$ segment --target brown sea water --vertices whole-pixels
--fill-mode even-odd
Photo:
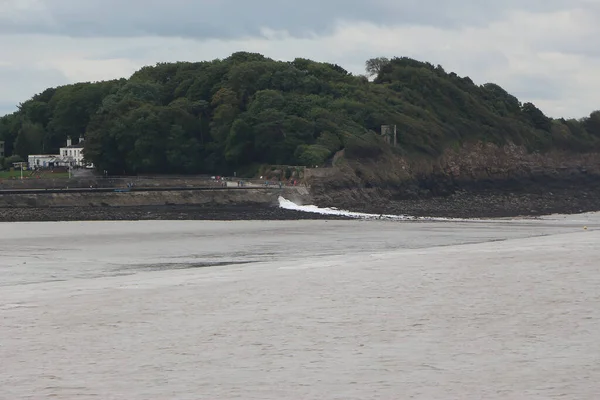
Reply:
[[[0,223],[0,399],[407,399],[593,399],[600,393],[600,215],[590,214],[532,219],[485,221],[251,221],[229,222],[195,221]]]

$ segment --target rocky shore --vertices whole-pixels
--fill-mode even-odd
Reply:
[[[267,205],[235,206],[227,206],[166,205],[162,206],[136,206],[114,207],[42,207],[0,208],[0,222],[66,221],[125,221],[148,220],[281,220],[318,219],[344,219],[344,217],[328,216],[283,209]]]
[[[552,214],[571,214],[587,212],[600,211],[600,181],[596,176],[588,179],[574,179],[570,181],[547,181],[541,182],[525,181],[491,185],[481,184],[447,189],[443,195],[432,195],[430,191],[425,191],[419,196],[403,197],[406,192],[387,189],[370,188],[339,190],[317,196],[317,204],[324,207],[329,206],[377,214],[399,214],[423,217],[474,218],[493,218],[527,216],[536,216]]]
[[[526,178],[495,180],[488,179],[456,181],[442,176],[401,184],[387,184],[380,179],[378,187],[360,181],[341,178],[315,182],[309,190],[305,187],[303,193],[292,191],[285,192],[261,190],[253,191],[193,192],[80,194],[60,194],[47,196],[43,199],[37,195],[8,195],[0,204],[0,222],[31,221],[135,220],[286,220],[309,219],[345,219],[343,217],[281,209],[277,205],[277,197],[281,195],[294,202],[376,214],[388,214],[421,217],[470,218],[491,218],[567,214],[600,211],[600,174],[583,172],[566,175],[541,175]]]
[[[355,210],[373,213],[399,214],[423,217],[472,218],[494,218],[528,216],[537,216],[553,214],[573,214],[587,212],[600,211],[600,189],[576,192],[520,193],[510,193],[504,194],[484,192],[480,193],[458,192],[447,197],[438,197],[415,200],[399,200],[376,203],[363,207],[359,207]]]
[[[596,211],[600,211],[600,185],[557,188],[540,191],[531,190],[527,192],[488,190],[474,192],[463,190],[447,196],[412,199],[402,199],[390,200],[393,194],[382,191],[363,191],[350,190],[317,202],[320,206],[334,206],[341,209],[378,214],[408,215],[422,217],[475,218],[488,218],[530,216],[553,214],[569,214]],[[346,217],[317,214],[284,209],[271,205],[254,205],[171,205],[149,206],[97,207],[86,206],[76,207],[40,207],[0,208],[0,222],[35,221],[152,220],[289,220],[312,219],[346,219]]]

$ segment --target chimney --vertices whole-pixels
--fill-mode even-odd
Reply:
[[[78,144],[79,142],[79,144],[83,144],[84,140],[84,136],[82,134],[79,138]]]
[[[72,140],[69,136],[67,139],[66,146],[69,147],[72,145]]]

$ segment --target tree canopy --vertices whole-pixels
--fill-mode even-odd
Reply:
[[[290,62],[276,61],[254,53],[238,52],[225,59],[202,62],[161,63],[141,68],[128,79],[68,85],[46,90],[20,105],[17,112],[0,118],[0,139],[6,142],[6,155],[25,156],[36,153],[56,153],[69,137],[85,136],[85,157],[98,168],[113,173],[225,173],[233,171],[251,171],[261,164],[322,165],[341,149],[347,149],[346,157],[374,154],[368,147],[379,140],[380,125],[397,125],[398,147],[407,153],[436,156],[449,146],[477,140],[489,141],[500,144],[510,142],[527,146],[532,152],[557,148],[581,152],[600,149],[600,111],[580,120],[550,119],[532,103],[523,103],[494,83],[477,85],[468,78],[445,72],[442,67],[404,57],[391,59],[381,58],[369,60],[365,63],[367,75],[374,77],[372,83],[364,76],[356,76],[337,65],[298,58]]]

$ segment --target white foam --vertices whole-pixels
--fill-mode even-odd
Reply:
[[[435,221],[440,222],[444,221],[461,222],[472,222],[477,221],[486,222],[490,221],[501,222],[509,222],[513,219],[491,219],[469,218],[454,218],[432,217],[419,217],[407,215],[375,214],[365,213],[339,209],[335,207],[319,207],[315,205],[299,205],[291,201],[279,196],[279,204],[280,208],[297,211],[315,213],[323,215],[329,215],[344,216],[357,219],[374,220],[372,219],[385,220],[420,221]]]
[[[332,215],[343,216],[360,219],[377,219],[400,220],[414,220],[419,218],[411,216],[401,215],[377,214],[373,214],[349,211],[347,210],[341,210],[333,207],[329,208],[323,208],[313,205],[298,205],[280,196],[279,199],[279,204],[281,208],[285,209],[305,212],[316,213],[323,215]]]

